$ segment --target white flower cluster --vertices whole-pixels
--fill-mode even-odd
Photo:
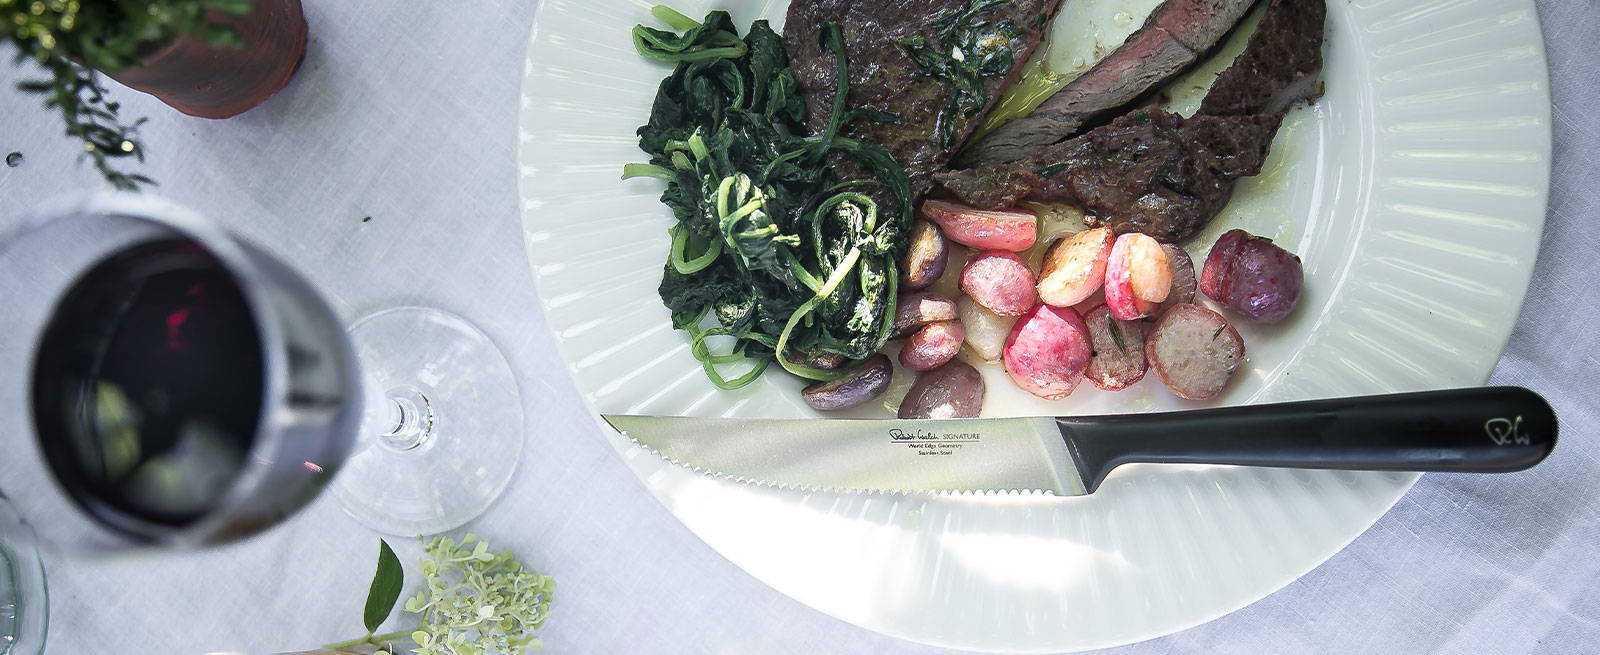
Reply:
[[[551,577],[526,570],[509,551],[490,553],[488,544],[469,532],[459,543],[447,537],[434,538],[425,544],[425,555],[420,565],[427,588],[405,602],[405,611],[421,615],[421,625],[411,636],[417,647],[411,651],[417,655],[521,655],[541,647],[542,643],[534,631],[541,627],[548,616],[555,583]]]

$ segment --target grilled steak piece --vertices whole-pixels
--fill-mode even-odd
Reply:
[[[1288,105],[1316,95],[1322,60],[1324,0],[1273,0],[1243,51],[1217,79],[1197,115],[1189,119],[1153,109],[1140,109],[1072,139],[1034,150],[1022,159],[1004,164],[938,174],[938,181],[968,204],[987,209],[1008,207],[1023,199],[1070,202],[1085,209],[1089,225],[1108,225],[1118,232],[1143,232],[1165,242],[1181,241],[1199,230],[1226,205],[1236,179],[1258,174]]]
[[[1325,0],[1273,0],[1246,44],[1246,48],[1226,71],[1218,76],[1204,99],[1199,113],[1217,115],[1272,113],[1283,111],[1296,102],[1320,95],[1319,73],[1322,67],[1322,48],[1326,7]]]
[[[938,181],[968,204],[987,209],[1012,206],[1021,199],[1068,202],[1084,208],[1090,226],[1107,225],[1118,233],[1142,232],[1164,242],[1176,242],[1197,232],[1228,202],[1235,179],[1258,174],[1283,114],[1232,116],[1197,116],[1188,119],[1160,110],[1141,109],[1065,142],[1037,149],[1025,159],[999,166],[939,173]]]
[[[959,166],[985,166],[1022,159],[1036,147],[1056,143],[1077,133],[1084,124],[1122,107],[1190,67],[1217,44],[1247,12],[1256,0],[1166,0],[1153,11],[1143,26],[1114,51],[1027,115],[1004,123],[956,158]]]
[[[884,0],[876,3],[853,0],[794,0],[789,7],[784,32],[790,59],[807,102],[811,134],[824,131],[835,96],[835,58],[820,42],[821,31],[831,22],[840,24],[849,65],[849,107],[867,107],[898,115],[898,123],[853,122],[844,135],[880,143],[903,166],[915,196],[921,196],[932,184],[932,173],[945,167],[955,150],[976,127],[1037,46],[1062,0]],[[958,96],[948,71],[941,75],[936,66],[963,67],[980,83]],[[849,158],[833,160],[843,179],[851,179],[859,169]],[[918,52],[930,61],[915,60],[910,52]],[[921,37],[922,47],[903,42]]]

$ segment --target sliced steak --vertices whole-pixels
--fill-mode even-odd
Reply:
[[[1217,44],[1254,4],[1255,0],[1166,0],[1153,11],[1143,26],[1114,51],[1028,114],[1003,124],[960,155],[957,160],[959,166],[985,166],[1022,159],[1036,147],[1056,143],[1073,135],[1085,124],[1124,106],[1190,67]]]
[[[1283,114],[1232,116],[1197,116],[1189,119],[1159,110],[1141,109],[1062,143],[1039,148],[1023,160],[999,166],[939,173],[938,181],[967,203],[982,208],[1008,207],[1023,199],[1068,202],[1084,208],[1089,226],[1107,225],[1118,233],[1142,232],[1164,242],[1175,242],[1194,234],[1227,204],[1235,179],[1258,174]]]
[[[938,181],[967,203],[986,209],[1008,207],[1024,199],[1075,203],[1087,211],[1086,224],[1111,226],[1117,233],[1140,231],[1167,243],[1182,240],[1198,231],[1225,207],[1237,179],[1258,174],[1288,105],[1316,95],[1322,60],[1324,0],[1273,0],[1243,51],[1217,79],[1196,116],[1188,119],[1166,112],[1142,108],[1072,139],[1031,151],[1025,158],[1010,163],[939,174]]]
[[[827,23],[840,23],[849,64],[850,107],[868,107],[899,116],[898,123],[854,122],[844,134],[882,144],[905,169],[916,197],[932,186],[932,173],[944,167],[952,155],[998,99],[1001,90],[1012,81],[1044,35],[1044,31],[1062,0],[885,0],[877,3],[854,0],[794,0],[789,6],[784,33],[790,61],[799,78],[809,112],[808,129],[815,135],[826,128],[835,94],[835,59],[819,40]],[[1010,63],[980,76],[983,98],[966,104],[953,114],[945,109],[955,93],[951,84],[912,59],[902,41],[922,37],[929,51],[944,55],[960,44],[944,43],[940,20],[962,15],[971,16],[961,24],[978,26],[967,33],[999,38],[979,38],[983,48],[1010,50]],[[856,176],[855,162],[842,158],[834,160],[844,179]],[[980,53],[963,52],[962,57],[967,60]]]
[[[1199,113],[1217,115],[1272,113],[1283,111],[1295,103],[1320,95],[1319,75],[1323,65],[1322,52],[1326,6],[1325,0],[1273,0],[1250,37],[1244,50],[1228,69],[1218,76],[1203,101]]]

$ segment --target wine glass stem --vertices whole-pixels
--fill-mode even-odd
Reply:
[[[386,400],[388,417],[381,423],[385,430],[380,436],[381,441],[388,447],[397,451],[407,451],[421,446],[429,440],[433,434],[434,414],[431,404],[426,396],[417,390],[408,388],[389,389],[386,395]]]

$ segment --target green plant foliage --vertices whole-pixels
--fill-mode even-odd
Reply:
[[[131,191],[152,182],[148,177],[119,171],[112,162],[131,157],[142,162],[144,153],[136,134],[144,119],[123,121],[118,103],[110,101],[96,71],[117,72],[136,65],[139,58],[183,35],[195,35],[221,47],[242,47],[239,36],[213,21],[216,15],[244,16],[254,8],[252,0],[0,0],[0,37],[17,47],[17,66],[31,59],[44,68],[47,78],[22,81],[17,88],[44,96],[44,105],[61,113],[67,135],[83,142],[85,154],[113,186]]]

